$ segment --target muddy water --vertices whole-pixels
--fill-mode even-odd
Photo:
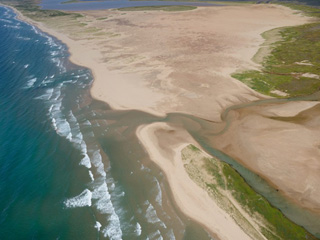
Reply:
[[[263,106],[269,104],[280,104],[293,101],[319,101],[320,97],[319,92],[311,96],[286,99],[268,99],[232,106],[225,110],[222,115],[223,123],[215,123],[201,119],[197,119],[194,117],[178,114],[169,114],[167,120],[169,122],[173,122],[184,127],[208,153],[231,165],[235,169],[237,170],[246,181],[254,190],[262,195],[274,206],[282,211],[288,218],[307,229],[311,233],[320,238],[320,216],[312,211],[299,207],[298,205],[290,201],[278,192],[259,176],[246,168],[226,154],[214,148],[210,142],[210,139],[215,138],[219,138],[219,135],[227,131],[232,121],[232,117],[231,114],[232,110],[243,109],[249,108],[253,106]]]
[[[98,122],[106,120],[107,124],[102,128],[108,130],[104,133],[98,127],[96,135],[101,134],[100,139],[100,143],[111,163],[112,171],[114,179],[118,179],[128,191],[135,195],[132,199],[137,198],[136,186],[144,182],[142,189],[149,189],[153,187],[147,185],[153,180],[143,179],[141,168],[148,167],[150,170],[151,175],[156,177],[162,187],[162,208],[166,210],[170,215],[176,212],[181,218],[181,213],[177,210],[172,201],[165,178],[163,176],[156,166],[151,162],[134,134],[137,127],[142,124],[146,124],[154,122],[164,122],[178,126],[186,129],[207,152],[228,163],[239,172],[246,181],[259,193],[268,199],[271,204],[281,210],[285,215],[298,224],[303,226],[310,232],[319,237],[320,221],[320,216],[300,207],[289,201],[260,177],[244,167],[227,155],[213,148],[208,140],[213,137],[219,137],[220,134],[227,130],[232,118],[228,117],[228,113],[234,109],[244,108],[274,103],[282,103],[290,101],[313,100],[317,100],[320,98],[317,95],[309,97],[292,99],[272,99],[259,101],[230,107],[224,112],[222,117],[225,121],[221,123],[217,123],[185,114],[170,113],[166,118],[159,118],[140,111],[119,111],[107,110],[93,120]],[[187,230],[191,236],[193,231],[202,232],[192,224],[188,226],[193,230]],[[179,224],[171,222],[173,228],[179,228]],[[164,203],[169,201],[163,199],[169,199],[172,205]],[[140,177],[135,178],[136,174],[141,174]],[[93,105],[98,103],[92,102]],[[125,170],[122,166],[126,166]]]

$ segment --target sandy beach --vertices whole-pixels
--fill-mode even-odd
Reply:
[[[72,61],[77,64],[91,69],[95,78],[91,92],[94,98],[107,102],[116,109],[137,109],[162,115],[169,112],[183,112],[219,122],[221,112],[228,106],[259,99],[265,98],[237,80],[233,79],[229,74],[246,69],[259,68],[251,59],[264,41],[260,34],[270,29],[306,23],[310,19],[294,13],[291,9],[275,5],[248,5],[244,6],[212,7],[208,8],[200,7],[195,10],[183,12],[146,11],[132,12],[124,12],[112,10],[78,12],[85,16],[67,24],[62,16],[54,22],[50,21],[41,23],[33,22],[43,30],[55,36],[68,45]]]
[[[235,222],[234,220],[215,203],[205,191],[193,182],[185,171],[181,157],[181,150],[190,143],[197,145],[197,144],[185,130],[174,127],[164,123],[156,123],[146,126],[142,126],[136,131],[139,138],[156,164],[162,169],[166,176],[176,203],[179,208],[189,217],[199,222],[204,225],[206,229],[219,239],[251,239]]]
[[[91,92],[93,97],[106,102],[115,109],[137,109],[157,115],[164,115],[171,112],[181,112],[217,122],[221,121],[221,113],[229,106],[266,98],[230,76],[232,73],[246,69],[256,69],[260,66],[251,60],[264,40],[259,34],[271,29],[307,23],[310,19],[286,7],[260,4],[256,5],[199,8],[195,10],[184,12],[164,12],[160,11],[122,12],[114,10],[106,10],[79,12],[85,16],[67,24],[62,18],[55,22],[36,22],[19,16],[65,43],[69,48],[72,62],[91,69],[95,79]],[[282,105],[251,109],[253,111],[235,113],[234,121],[228,131],[216,141],[212,140],[212,144],[238,160],[254,172],[258,173],[280,189],[284,194],[291,198],[298,198],[298,203],[314,209],[320,198],[316,183],[320,181],[316,171],[319,167],[319,144],[315,144],[319,135],[319,125],[312,121],[297,124],[270,119],[270,117],[292,117],[316,105],[301,103],[297,111],[296,102]],[[159,123],[139,127],[137,134],[151,158],[162,170],[167,178],[177,205],[186,215],[202,224],[219,239],[250,239],[231,217],[215,204],[205,191],[196,185],[188,176],[183,167],[181,159],[181,149],[190,143],[197,144],[185,130]],[[301,156],[288,168],[291,160],[296,154],[291,152],[292,148],[301,149]],[[309,177],[300,173],[302,168]],[[292,144],[292,138],[297,140]],[[277,169],[277,175],[272,174]],[[282,160],[279,164],[279,155]]]

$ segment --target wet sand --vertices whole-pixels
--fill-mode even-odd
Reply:
[[[241,163],[249,169],[257,173],[269,182],[277,189],[296,203],[315,212],[320,213],[320,188],[319,184],[320,180],[319,172],[320,166],[320,120],[319,116],[320,112],[320,104],[318,101],[312,102],[289,102],[281,104],[273,104],[230,111],[230,126],[228,130],[217,138],[208,138],[212,145],[216,148],[226,153]]]
[[[272,5],[247,5],[241,6],[202,8],[186,12],[122,12],[111,10],[81,12],[85,16],[77,20],[81,25],[71,25],[62,21],[42,23],[31,22],[68,45],[72,62],[91,69],[95,78],[91,93],[95,98],[106,102],[116,109],[138,109],[158,115],[163,115],[170,112],[183,112],[214,121],[220,121],[221,113],[229,106],[265,98],[267,97],[257,93],[242,83],[230,77],[231,73],[245,69],[260,68],[251,59],[264,41],[260,34],[270,29],[307,23],[309,19],[285,7]],[[199,188],[190,180],[178,159],[181,149],[187,143],[194,143],[190,136],[184,135],[184,130],[172,129],[182,133],[180,140],[169,144],[168,139],[157,142],[154,137],[156,129],[160,129],[158,124],[139,128],[137,133],[153,161],[159,165],[168,178],[174,197],[182,211],[205,226],[222,239],[248,239],[247,235],[208,197],[206,192]],[[257,134],[254,130],[260,125],[260,119],[249,123],[253,130],[245,135],[238,134],[236,139],[232,134],[223,136],[220,147],[228,153],[228,143],[238,145],[237,139],[246,142],[258,135],[262,142],[257,151],[268,152],[275,138]],[[255,153],[249,145],[245,145],[246,155],[241,154],[242,148],[239,148],[234,157],[255,172],[259,172],[269,181],[273,176],[264,171],[265,166],[258,166],[254,161]],[[282,177],[275,180],[283,193],[291,189],[282,187],[291,183],[294,187],[296,180]],[[282,154],[287,156],[278,170],[280,176],[287,172],[289,157],[288,150]],[[273,128],[269,128],[266,121],[266,131],[273,134],[286,127],[277,120]],[[301,128],[296,128],[296,133],[301,137],[301,141],[312,145],[313,139],[308,134],[300,135]],[[186,199],[196,204],[201,199],[203,205],[198,209],[192,208]],[[242,129],[239,123],[234,128],[235,134]],[[297,159],[301,162],[293,167],[305,165],[304,159]],[[271,164],[272,160],[266,157],[263,162]],[[285,139],[290,142],[292,135]],[[276,159],[277,153],[272,156]]]
[[[137,129],[137,134],[142,143],[147,150],[151,158],[164,172],[168,181],[177,206],[189,217],[203,224],[207,230],[214,234],[219,239],[251,239],[237,224],[230,215],[220,208],[212,198],[190,178],[184,168],[181,156],[181,150],[187,146],[190,143],[197,145],[197,144],[185,130],[163,123],[156,123],[145,126],[142,126]]]

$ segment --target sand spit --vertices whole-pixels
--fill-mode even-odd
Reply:
[[[147,126],[142,126],[137,130],[137,134],[140,140],[145,147],[151,158],[163,171],[167,178],[173,195],[177,205],[187,216],[197,221],[204,226],[218,238],[222,240],[227,239],[231,240],[236,239],[251,239],[235,222],[230,215],[220,208],[214,200],[201,188],[192,181],[186,172],[181,157],[181,150],[191,143],[197,145],[190,135],[185,130],[170,126],[165,123],[155,123]]]

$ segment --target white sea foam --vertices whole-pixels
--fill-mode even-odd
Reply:
[[[50,99],[53,93],[54,88],[53,90],[53,88],[50,88],[46,90],[44,94],[40,96],[35,98],[35,99],[48,100]]]
[[[151,170],[150,168],[146,167],[142,164],[141,165],[140,170],[148,172],[152,171]]]
[[[57,131],[57,127],[55,118],[52,118],[52,125],[55,131]]]
[[[85,155],[82,159],[79,164],[84,166],[89,169],[91,168],[91,164],[89,156],[86,154]]]
[[[53,128],[54,128],[58,135],[65,138],[71,142],[77,142],[72,140],[76,139],[78,143],[79,144],[80,144],[82,136],[80,136],[78,132],[76,138],[73,135],[72,130],[70,124],[67,119],[68,118],[65,118],[61,111],[62,101],[52,100],[53,104],[52,103],[49,109],[49,115],[51,118]],[[84,164],[88,165],[84,159]],[[55,90],[55,94],[57,93]],[[84,155],[87,153],[83,154]]]
[[[53,104],[52,104],[49,109],[49,113],[50,115],[54,106]]]
[[[125,192],[124,191],[122,192],[117,196],[121,197],[125,196]]]
[[[79,133],[76,142],[75,139],[77,138],[72,138],[72,142],[75,143],[75,147],[80,150],[83,156],[83,157],[80,162],[79,165],[82,165],[88,168],[89,170],[92,167],[90,159],[87,153],[87,146],[84,140],[82,139],[80,144],[80,138],[84,138],[83,137],[81,133],[80,134]],[[93,178],[93,175],[92,176]]]
[[[45,77],[43,81],[41,82],[40,86],[47,86],[49,84],[54,82],[54,79],[52,78]]]
[[[176,239],[172,228],[166,233],[167,238],[166,236],[166,239],[172,240],[175,240]]]
[[[36,34],[40,34],[40,33],[35,26],[31,25],[32,29]]]
[[[22,37],[20,36],[16,38],[26,41],[28,41],[32,39],[27,37]]]
[[[86,189],[84,191],[77,196],[69,199],[64,202],[65,206],[68,208],[74,208],[78,207],[91,206],[92,202],[91,204],[92,193],[90,190]]]
[[[61,105],[62,105],[61,101],[57,102],[56,102],[50,106],[53,106],[49,108],[51,108],[49,112],[50,116],[56,118],[60,118],[62,116],[61,111]]]
[[[56,56],[59,55],[60,52],[58,51],[50,51],[50,55],[52,56]]]
[[[160,205],[158,206],[162,206],[162,193],[160,185],[158,180],[155,178],[156,186],[156,191],[157,193],[155,201],[156,199],[156,202]]]
[[[83,139],[80,145],[79,149],[84,155],[87,154],[87,146],[84,140]]]
[[[147,239],[156,240],[163,240],[163,237],[161,236],[161,232],[158,230],[154,232],[149,234]]]
[[[90,126],[92,125],[90,121],[86,120],[83,124],[83,125]]]
[[[96,223],[94,227],[99,231],[100,231],[101,226],[102,226],[100,222],[96,221]]]
[[[158,216],[156,211],[152,204],[151,204],[148,200],[144,203],[149,206],[147,207],[145,216],[146,216],[148,222],[154,224],[159,223],[161,227],[165,228],[166,230],[167,226],[163,223],[165,222],[162,222]]]
[[[63,82],[65,83],[63,84],[70,83],[77,83],[77,80],[68,80]]]
[[[93,154],[92,161],[93,165],[97,168],[97,172],[103,177],[106,177],[106,174],[104,168],[104,164],[102,162],[102,158],[100,152],[100,150],[96,150]]]
[[[146,215],[145,215],[147,219],[148,222],[153,224],[156,223],[161,222],[161,221],[158,217],[156,211],[151,203],[149,203],[149,204],[146,211]]]
[[[66,69],[63,65],[63,61],[62,63],[61,58],[56,57],[52,57],[54,58],[51,58],[51,61],[56,64],[57,67],[59,68],[60,72],[66,72]]]
[[[101,185],[96,188],[95,189],[92,194],[92,199],[96,199],[97,200],[95,204],[95,207],[96,205],[98,211],[103,214],[108,214],[108,226],[104,227],[102,231],[105,237],[109,237],[110,239],[117,240],[122,239],[122,231],[120,225],[120,221],[118,216],[115,211],[115,210],[111,201],[111,197],[106,183],[105,180]]]
[[[24,88],[27,89],[32,88],[37,80],[37,78],[33,78],[29,80],[28,80]]]
[[[82,149],[81,146],[81,145],[83,141],[83,136],[81,132],[80,126],[77,120],[72,111],[70,111],[68,117],[69,117],[69,121],[71,126],[72,136],[73,134],[72,141],[78,150],[80,146],[80,150]],[[84,153],[86,153],[85,151]]]
[[[6,24],[2,25],[7,28],[20,29],[21,29],[21,27],[17,25],[17,26],[10,25]]]
[[[77,132],[79,133],[73,134],[72,142],[76,145],[75,146],[78,148],[77,146],[81,146],[81,144],[83,140],[83,136],[81,132]]]
[[[65,119],[61,118],[57,118],[59,119],[56,119],[56,124],[57,128],[56,132],[61,136],[67,138],[65,139],[71,140],[72,137],[71,130],[69,122]]]
[[[61,83],[57,85],[54,89],[54,91],[51,97],[52,102],[53,101],[57,101],[60,98],[61,94],[61,89],[63,85],[63,83]],[[50,78],[49,79],[42,82],[43,85],[47,85],[47,84],[52,82],[55,80]]]
[[[140,236],[142,232],[142,230],[141,226],[137,221],[136,226],[134,231],[138,237],[139,236]]]
[[[44,43],[53,47],[57,47],[58,46],[55,42],[53,38],[47,35],[43,35],[42,33],[42,37],[43,36],[48,40]]]
[[[12,21],[5,19],[0,19],[0,21],[8,23],[12,23]]]
[[[94,181],[94,177],[92,172],[89,170],[89,175],[92,182]]]

